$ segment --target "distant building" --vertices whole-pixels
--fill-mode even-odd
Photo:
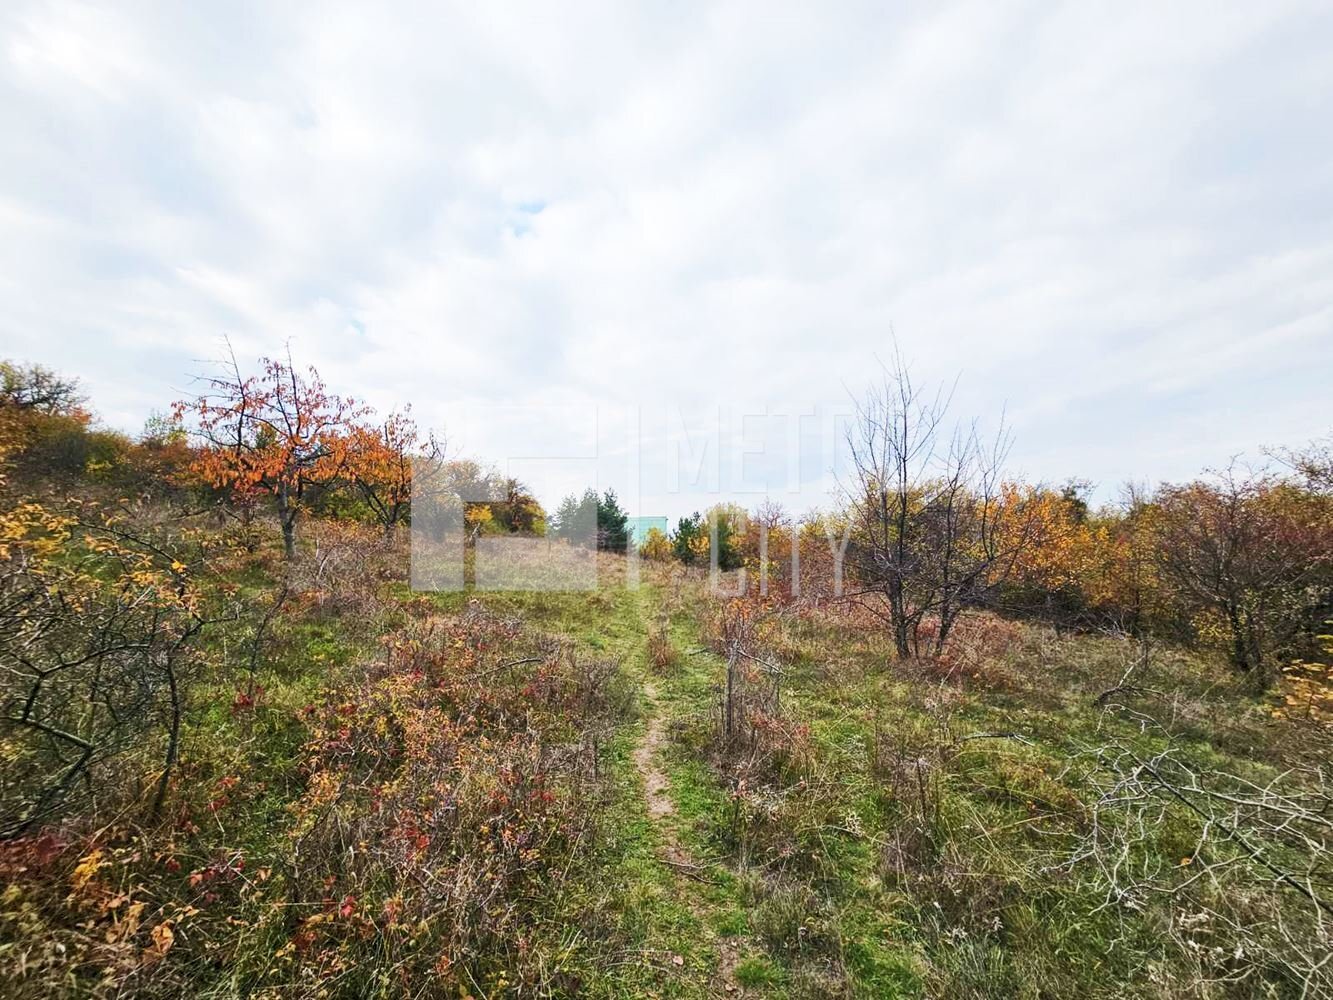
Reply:
[[[627,520],[627,528],[631,543],[637,547],[642,544],[650,528],[657,528],[664,534],[669,534],[669,525],[667,516],[643,516],[635,517],[631,516]]]

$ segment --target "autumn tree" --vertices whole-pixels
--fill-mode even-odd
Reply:
[[[642,557],[649,560],[661,562],[670,559],[673,553],[673,547],[667,535],[655,526],[649,528],[639,550]]]
[[[1282,452],[1278,455],[1282,461],[1300,475],[1310,490],[1319,493],[1333,495],[1333,436],[1311,444],[1303,450]]]
[[[11,470],[16,477],[26,480],[47,477],[69,478],[115,465],[129,443],[123,436],[113,431],[95,428],[77,380],[63,376],[40,365],[2,361],[0,365],[0,437],[8,451]]]
[[[1109,540],[1108,527],[1093,516],[1084,497],[1085,484],[1070,483],[1059,491],[1044,488],[1007,485],[1002,491],[1002,511],[1021,511],[1021,515],[999,519],[1003,546],[1015,552],[1013,568],[1002,591],[1000,606],[1005,610],[1040,615],[1059,627],[1091,614],[1094,601],[1092,582],[1106,557]],[[1010,538],[1015,532],[1026,537]]]
[[[492,518],[497,530],[513,534],[544,534],[546,527],[546,515],[540,503],[525,484],[512,476],[498,482],[499,499],[491,503]]]
[[[31,364],[26,365],[0,360],[0,406],[14,411],[49,415],[68,414],[81,411],[85,400],[76,379],[68,378],[42,366]]]
[[[153,412],[146,421],[142,430],[126,455],[126,460],[118,475],[128,490],[142,497],[183,497],[189,489],[192,476],[189,470],[194,456],[186,429],[168,414]]]
[[[392,536],[400,524],[409,517],[414,487],[414,475],[435,481],[444,477],[444,447],[433,434],[423,437],[408,407],[391,413],[382,421],[356,423],[350,430],[347,443],[346,475],[388,537]],[[417,481],[418,496],[430,484]]]
[[[708,553],[711,563],[715,552],[718,570],[727,571],[739,569],[744,563],[743,545],[748,525],[748,514],[741,506],[731,503],[720,503],[711,507],[704,513],[707,530]]]
[[[1254,678],[1257,687],[1266,688],[1273,678],[1276,657],[1290,651],[1300,635],[1312,635],[1333,593],[1333,500],[1265,474],[1244,474],[1233,468],[1211,480],[1161,488],[1154,499],[1154,534],[1159,572],[1186,613],[1190,614],[1197,634],[1222,636],[1234,667]]]
[[[1078,585],[1098,624],[1114,632],[1144,638],[1151,633],[1164,637],[1182,638],[1181,617],[1164,584],[1157,553],[1157,523],[1159,512],[1150,494],[1141,486],[1126,483],[1117,502],[1090,517],[1089,553],[1080,563]]]
[[[742,522],[743,529],[733,542],[742,564],[752,571],[752,584],[764,594],[774,591],[784,599],[793,597],[792,560],[793,543],[797,536],[793,530],[790,517],[780,503],[766,498]]]
[[[330,393],[313,366],[300,372],[289,355],[284,359],[262,359],[260,376],[244,376],[233,354],[219,373],[204,378],[205,390],[192,399],[175,404],[177,417],[192,416],[194,434],[203,446],[193,464],[193,472],[204,484],[225,490],[240,504],[252,502],[259,496],[271,496],[275,502],[287,560],[294,558],[297,522],[311,487],[333,482],[343,473],[350,450],[349,426],[366,412],[351,401]]]

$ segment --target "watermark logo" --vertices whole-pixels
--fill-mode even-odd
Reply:
[[[652,412],[639,408],[610,417],[601,410],[582,422],[593,430],[574,443],[557,435],[529,434],[528,428],[549,428],[568,415],[534,407],[526,415],[506,406],[502,419],[471,411],[470,424],[509,426],[515,449],[490,440],[477,445],[478,452],[504,455],[495,466],[435,458],[414,461],[411,533],[411,586],[415,590],[585,591],[598,586],[598,549],[624,551],[624,584],[634,587],[640,579],[640,548],[651,537],[657,549],[646,550],[649,558],[675,558],[707,570],[716,593],[744,593],[751,584],[766,595],[775,575],[797,593],[801,586],[801,547],[818,537],[776,512],[825,507],[836,488],[840,450],[851,407],[764,407],[746,410],[719,408],[692,414],[676,408]],[[832,586],[840,593],[849,532],[821,520],[819,546],[830,550]],[[599,521],[599,504],[611,496],[615,516],[628,516],[623,528]],[[738,565],[733,550],[747,538],[749,565]],[[770,551],[775,534],[784,538],[779,551]],[[669,511],[677,529],[662,531]],[[821,573],[830,561],[821,555],[816,561]],[[750,508],[760,515],[751,523]]]

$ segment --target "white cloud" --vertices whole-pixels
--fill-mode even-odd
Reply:
[[[649,14],[627,6],[413,5],[100,6],[12,2],[0,16],[0,123],[11,151],[0,167],[0,350],[81,374],[107,419],[130,428],[175,396],[228,334],[243,355],[278,351],[286,340],[339,388],[385,407],[413,399],[422,418],[441,421],[454,407],[549,403],[558,438],[561,412],[682,407],[705,421],[720,401],[797,407],[846,401],[890,347],[890,328],[926,378],[962,376],[958,407],[994,416],[1006,404],[1017,435],[1014,462],[1038,478],[1176,478],[1265,443],[1326,433],[1333,350],[1333,16],[1318,3],[1080,7],[1054,13],[1024,3],[966,4],[886,16],[880,5],[680,4]],[[512,455],[529,427],[499,418],[477,444]],[[657,500],[677,513],[700,499]]]

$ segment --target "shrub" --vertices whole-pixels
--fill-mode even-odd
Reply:
[[[64,814],[75,801],[96,799],[109,808],[118,799],[149,792],[154,809],[162,806],[170,774],[178,758],[187,686],[205,616],[182,550],[170,555],[168,542],[86,507],[55,515],[32,503],[0,513],[0,538],[7,538],[0,570],[0,697],[4,701],[0,735],[5,757],[0,793],[0,836],[12,836]],[[156,776],[145,782],[142,771],[147,754],[156,755]]]
[[[648,657],[653,668],[659,672],[663,672],[672,667],[678,662],[678,653],[670,637],[669,630],[666,622],[659,622],[649,628],[647,643]]]
[[[662,562],[670,558],[673,554],[673,547],[667,536],[658,527],[650,527],[640,547],[640,555],[645,559],[657,562]]]

